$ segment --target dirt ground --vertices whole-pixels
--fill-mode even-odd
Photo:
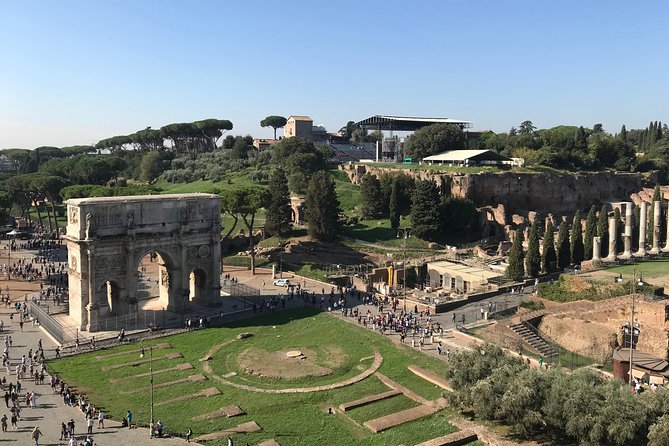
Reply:
[[[299,349],[303,356],[295,357],[288,357],[288,350],[269,352],[263,349],[250,347],[237,356],[237,362],[239,367],[247,373],[259,376],[282,379],[293,379],[307,377],[315,377],[326,376],[332,373],[332,369],[328,367],[324,367],[316,363],[317,355],[314,351],[307,349]],[[335,367],[340,363],[346,360],[346,355],[338,347],[332,346],[329,353],[337,356],[329,356],[328,366]],[[333,358],[339,358],[335,362]]]

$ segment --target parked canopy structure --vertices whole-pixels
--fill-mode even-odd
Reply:
[[[393,131],[415,131],[423,127],[434,124],[455,124],[464,129],[472,127],[472,122],[468,121],[460,120],[449,118],[432,118],[410,117],[381,115],[376,115],[365,119],[356,123],[356,127],[370,130]]]

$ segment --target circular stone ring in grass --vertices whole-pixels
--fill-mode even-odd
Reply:
[[[225,344],[220,344],[211,348],[206,356],[202,359],[204,371],[222,384],[248,391],[277,394],[296,393],[307,393],[330,390],[343,387],[348,386],[363,380],[377,371],[381,365],[383,358],[379,352],[375,350],[373,362],[370,367],[359,374],[346,380],[321,386],[298,388],[272,389],[261,388],[253,386],[232,382],[213,372],[210,362],[214,355],[223,348]],[[300,357],[290,358],[287,357],[287,352],[283,352],[283,357],[285,361],[290,362],[294,361]],[[300,367],[304,367],[304,362],[299,362]],[[251,350],[250,354],[255,354],[259,352]],[[259,373],[254,369],[253,374]],[[249,353],[247,349],[244,353]],[[304,349],[300,353],[304,354]]]

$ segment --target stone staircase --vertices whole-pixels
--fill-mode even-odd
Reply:
[[[524,321],[510,326],[511,330],[519,336],[524,342],[528,344],[540,353],[545,358],[553,357],[558,355],[558,351],[544,339],[540,336],[538,332],[529,322]]]

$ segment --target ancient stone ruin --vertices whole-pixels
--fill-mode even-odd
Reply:
[[[80,329],[93,332],[98,331],[100,320],[110,315],[121,316],[138,312],[137,286],[138,278],[137,268],[143,257],[149,253],[159,253],[159,300],[166,311],[181,312],[191,301],[206,305],[214,305],[220,298],[220,199],[216,194],[190,194],[72,199],[66,202],[68,219],[65,240],[68,248],[70,301],[69,316]]]

